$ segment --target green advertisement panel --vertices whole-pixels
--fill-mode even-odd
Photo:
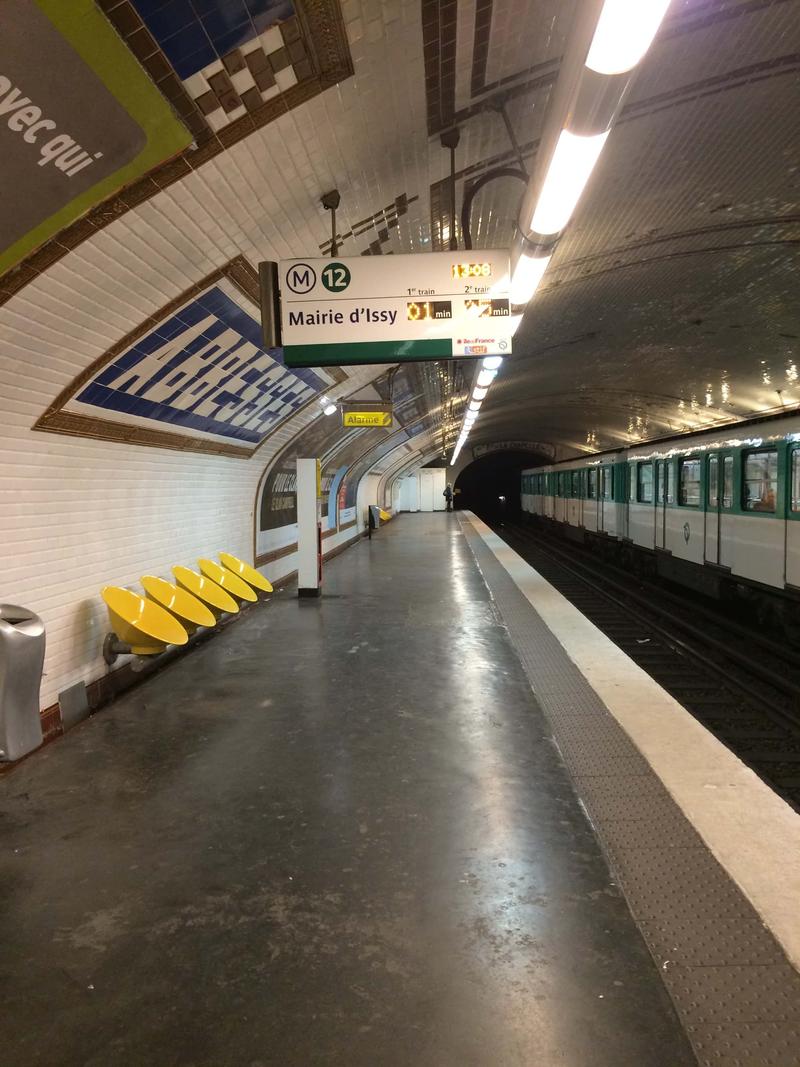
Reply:
[[[192,138],[93,0],[3,0],[0,10],[0,151],[3,162],[3,190],[0,199],[0,274],[102,200],[187,146]]]

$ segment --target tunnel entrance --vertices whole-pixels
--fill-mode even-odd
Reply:
[[[505,518],[516,519],[520,513],[520,471],[551,461],[547,457],[533,452],[515,451],[498,451],[478,458],[460,472],[453,487],[456,491],[455,508],[471,510],[487,523],[496,524]]]

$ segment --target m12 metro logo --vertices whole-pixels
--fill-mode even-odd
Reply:
[[[315,270],[309,263],[294,263],[286,272],[286,286],[294,294],[300,296],[306,296],[314,289],[317,283],[317,274]],[[340,262],[332,262],[321,271],[321,280],[324,287],[331,293],[345,292],[351,281],[351,273],[348,267]]]

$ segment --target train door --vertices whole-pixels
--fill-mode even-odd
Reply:
[[[720,537],[722,494],[720,490],[720,476],[721,468],[719,454],[710,454],[707,459],[707,494],[705,504],[705,543],[704,558],[707,563],[718,565],[720,561]]]
[[[657,460],[656,465],[656,484],[654,496],[655,500],[655,531],[654,544],[656,548],[666,548],[666,518],[667,504],[670,494],[669,480],[670,476],[670,463],[666,460]]]
[[[734,457],[732,452],[721,452],[719,456],[718,483],[717,544],[717,563],[728,567],[732,566],[732,552],[734,545],[734,516],[732,511],[734,504]]]
[[[600,481],[598,507],[598,529],[602,531],[607,530],[611,516],[609,510],[612,505],[612,468],[606,466],[600,467]]]

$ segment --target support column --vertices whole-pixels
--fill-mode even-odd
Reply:
[[[296,496],[297,496],[298,592],[298,597],[317,597],[321,594],[322,576],[321,478],[321,467],[318,459],[297,459]]]

